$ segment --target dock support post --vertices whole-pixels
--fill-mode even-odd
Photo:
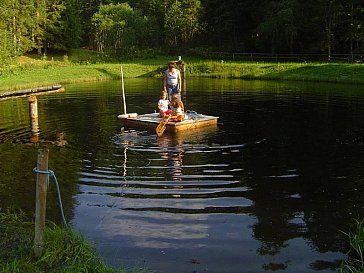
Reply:
[[[179,56],[179,58],[177,62],[178,68],[181,74],[181,90],[182,102],[183,100],[186,105],[186,88],[185,71],[185,64],[181,58],[181,56]]]
[[[35,219],[35,225],[34,248],[34,254],[36,258],[42,256],[44,249],[44,234],[46,214],[47,185],[48,178],[48,174],[44,173],[37,173],[36,190],[36,196]],[[37,166],[37,170],[42,171],[48,171],[48,158],[49,150],[46,148],[40,148],[38,151]]]
[[[37,100],[36,96],[30,96],[28,97],[29,109],[30,124],[31,130],[31,136],[30,140],[33,144],[34,143],[38,142],[39,138],[39,133],[38,114]]]

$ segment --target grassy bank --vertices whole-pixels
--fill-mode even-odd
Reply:
[[[248,62],[237,62],[211,61],[201,62],[196,62],[188,63],[187,69],[190,75],[206,77],[227,78],[259,79],[270,80],[285,80],[306,81],[329,82],[354,83],[359,83],[364,84],[364,65],[358,64],[332,63],[268,63],[262,62],[258,63]]]
[[[27,221],[25,215],[20,212],[5,211],[0,211],[0,250],[0,272],[7,273],[23,272],[32,273],[48,272],[61,273],[87,272],[90,273],[123,273],[130,272],[139,273],[148,271],[140,269],[133,269],[129,271],[122,269],[116,270],[105,265],[101,259],[95,254],[94,250],[82,237],[71,230],[61,228],[51,224],[48,225],[45,232],[45,250],[44,254],[41,258],[37,259],[33,257],[32,252],[34,228],[34,223]]]
[[[364,220],[360,220],[362,221],[356,221],[355,228],[354,232],[350,232],[348,235],[349,243],[350,245],[349,258],[343,265],[341,269],[341,273],[363,273],[364,271]]]
[[[109,79],[116,79],[120,78],[120,65],[123,64],[124,77],[146,77],[157,75],[156,71],[168,61],[166,60],[162,63],[149,60],[130,62],[131,61],[121,62],[103,62],[90,58],[90,60],[77,58],[74,60],[67,58],[63,60],[51,58],[41,60],[31,57],[21,57],[12,65],[0,70],[0,91],[22,89],[49,85],[70,83],[86,81],[97,81]]]
[[[362,221],[356,221],[355,228],[354,232],[350,232],[348,235],[350,247],[349,255],[349,259],[345,262],[341,268],[341,273],[363,273],[364,271],[364,220],[360,220]]]
[[[156,57],[152,59],[121,60],[117,61],[94,52],[82,51],[78,50],[68,55],[51,56],[41,59],[34,56],[22,57],[14,60],[12,65],[0,69],[0,91],[14,90],[49,85],[86,81],[95,81],[120,78],[120,65],[123,65],[124,77],[161,77],[161,71],[165,68],[168,61],[177,58],[171,57]],[[252,79],[309,81],[351,83],[364,84],[364,64],[328,63],[278,63],[256,62],[243,62],[203,60],[185,57],[184,60],[186,64],[186,77],[195,77],[230,78]]]

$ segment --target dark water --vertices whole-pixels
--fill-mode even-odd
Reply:
[[[346,255],[348,245],[346,235],[354,219],[364,217],[364,87],[344,85],[286,83],[232,80],[193,79],[187,82],[188,92],[184,96],[186,108],[201,113],[220,116],[218,127],[176,136],[165,135],[158,139],[152,131],[123,129],[116,116],[123,111],[119,81],[67,85],[64,93],[38,96],[39,124],[40,132],[38,144],[30,143],[31,138],[27,100],[23,98],[0,101],[0,199],[2,208],[20,208],[31,215],[34,210],[34,191],[35,175],[31,172],[36,163],[37,147],[47,145],[50,150],[49,166],[56,173],[61,189],[67,220],[90,241],[94,242],[97,250],[110,266],[145,266],[157,272],[290,272],[335,272]],[[125,82],[128,112],[146,113],[153,112],[161,87],[160,79],[129,79]],[[55,190],[52,184],[49,193],[47,219],[60,222]],[[56,135],[60,132],[65,135],[65,141],[59,142]]]

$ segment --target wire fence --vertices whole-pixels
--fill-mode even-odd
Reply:
[[[282,54],[260,53],[249,53],[227,52],[204,52],[203,55],[206,58],[226,60],[235,60],[258,61],[264,61],[287,62],[297,62],[318,61],[322,62],[323,61],[347,62],[352,63],[360,63],[364,62],[364,56],[360,54],[330,54],[332,55],[324,54]]]

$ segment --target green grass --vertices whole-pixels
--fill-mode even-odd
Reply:
[[[327,63],[269,63],[261,62],[257,63],[249,62],[234,62],[200,61],[200,63],[188,63],[187,68],[188,73],[194,76],[224,78],[260,79],[271,80],[284,80],[307,81],[333,82],[350,83],[364,83],[364,65],[359,64]]]
[[[34,227],[34,223],[27,220],[23,213],[9,210],[5,211],[0,211],[0,238],[3,238],[0,242],[0,272],[7,273],[25,272],[30,273],[50,272],[57,273],[72,273],[76,272],[95,273],[124,273],[128,272],[135,273],[148,272],[148,269],[139,269],[137,268],[128,270],[124,269],[114,269],[105,265],[101,259],[96,255],[94,250],[91,245],[84,240],[80,235],[69,229],[60,228],[53,224],[49,224],[46,228],[45,233],[45,250],[43,255],[38,259],[34,258],[32,252]]]
[[[124,78],[150,76],[149,73],[158,70],[161,64],[159,63],[154,64],[146,62],[146,63],[133,62],[117,63],[96,63],[82,64],[57,61],[51,61],[37,60],[27,57],[28,58],[23,57],[21,63],[8,67],[1,72],[0,77],[0,90],[14,90],[50,85],[87,81],[97,81],[111,79],[119,79],[121,74],[120,69],[122,64],[123,70]],[[158,73],[154,73],[153,76],[158,76]]]
[[[355,231],[348,234],[349,244],[350,244],[349,259],[343,264],[341,269],[341,273],[364,273],[364,220],[360,220],[362,221],[356,221],[355,227]]]
[[[40,59],[36,56],[24,56],[13,60],[12,66],[0,67],[0,91],[5,91],[30,88],[41,86],[87,81],[96,81],[120,78],[120,66],[123,65],[124,78],[145,77],[161,77],[168,61],[177,59],[177,57],[163,56],[142,59],[124,60],[116,60],[104,54],[86,50],[75,50],[68,54],[48,56]],[[282,63],[266,62],[201,60],[195,58],[185,57],[186,69],[186,77],[195,77],[228,78],[274,80],[306,81],[349,83],[364,84],[364,64],[330,63]]]

